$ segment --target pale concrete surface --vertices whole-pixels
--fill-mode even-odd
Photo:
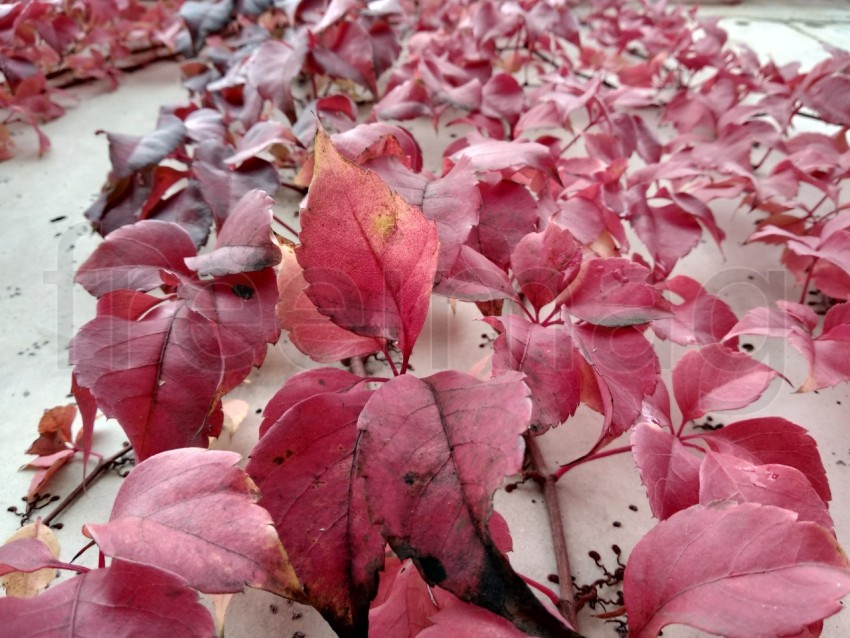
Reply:
[[[4,510],[11,505],[20,505],[31,475],[15,471],[25,460],[23,452],[34,438],[43,409],[68,402],[67,343],[76,330],[94,314],[94,301],[71,283],[74,269],[101,240],[91,234],[80,213],[96,196],[108,169],[106,140],[93,134],[98,129],[140,134],[153,128],[159,106],[183,99],[175,65],[158,65],[124,78],[117,93],[89,96],[59,120],[45,126],[54,148],[43,160],[35,157],[35,140],[27,133],[18,137],[19,157],[0,165],[0,216],[6,229],[0,247],[2,314],[0,336],[0,412],[3,416],[0,450],[0,541],[17,529],[18,519]],[[613,543],[627,552],[653,524],[633,463],[626,456],[607,459],[575,470],[559,485],[577,583],[589,582],[600,576],[586,552],[596,549],[610,567],[614,564]],[[848,47],[850,8],[846,2],[775,2],[751,0],[740,5],[707,7],[706,12],[722,16],[732,39],[780,62],[799,60],[811,66],[824,56],[819,40]],[[777,266],[776,253],[762,246],[741,246],[741,239],[751,230],[751,220],[726,209],[718,214],[730,237],[721,256],[713,246],[704,246],[686,259],[678,271],[708,283],[706,288],[727,300],[739,315],[765,300],[798,295],[789,275]],[[758,404],[741,416],[782,415],[809,428],[820,446],[834,495],[832,511],[840,541],[850,547],[850,434],[847,430],[850,392],[847,385],[817,394],[795,395],[790,387],[776,381]],[[474,346],[485,325],[471,320],[478,314],[461,303],[455,315],[444,300],[436,297],[413,363],[417,374],[448,367],[470,369],[485,351]],[[508,519],[517,549],[512,558],[517,569],[542,582],[555,571],[545,511],[536,487],[525,484],[510,494],[497,494],[496,507]],[[288,637],[299,631],[309,638],[333,635],[316,614],[260,592],[234,598],[227,621],[228,638]],[[270,351],[267,364],[233,395],[248,401],[252,411],[232,440],[226,436],[219,444],[246,454],[256,440],[259,417],[256,412],[289,374],[310,364],[284,340]],[[118,477],[104,479],[62,517],[63,558],[70,558],[87,541],[78,533],[85,522],[103,522],[108,516]],[[554,464],[571,460],[591,442],[600,418],[585,410],[565,426],[548,436],[548,459]],[[772,343],[756,342],[756,355],[770,362],[785,362],[786,376],[799,383],[802,369],[797,358]],[[107,455],[120,448],[124,436],[114,424],[99,422],[94,449]],[[615,627],[582,614],[581,629],[588,637],[615,637]],[[850,635],[850,615],[843,613],[827,621],[823,636],[834,638]],[[82,465],[75,461],[49,491],[65,495],[79,479]],[[436,161],[445,133],[436,139],[421,129],[426,155]],[[679,351],[675,346],[662,351],[662,363],[668,376]],[[705,634],[682,628],[667,628],[663,635],[690,638]],[[91,550],[81,561],[91,566],[97,559]]]

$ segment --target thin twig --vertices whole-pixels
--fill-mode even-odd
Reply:
[[[542,479],[543,495],[549,519],[557,567],[560,591],[560,598],[557,604],[558,609],[574,630],[578,630],[575,606],[573,598],[572,575],[557,490],[555,476],[546,471],[546,464],[535,436],[526,436],[527,444],[533,468],[539,473]]]
[[[44,518],[42,522],[47,526],[82,495],[86,490],[103,472],[107,470],[117,461],[133,450],[132,445],[128,445],[118,452],[108,457],[101,459],[89,475],[66,496],[49,515]]]

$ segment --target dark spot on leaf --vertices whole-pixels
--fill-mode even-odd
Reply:
[[[413,485],[415,481],[415,476],[412,472],[408,472],[404,475],[403,479],[406,485]]]
[[[306,638],[306,634],[300,631],[297,631],[292,634],[292,638]]]
[[[239,297],[243,299],[248,300],[252,298],[254,294],[254,289],[248,286],[243,285],[239,284],[234,284],[231,289],[234,294]]]
[[[754,350],[754,346],[752,344],[746,343],[742,343],[744,344],[741,344],[742,349],[748,352],[752,352]]]
[[[278,456],[273,459],[273,463],[276,465],[280,465],[283,464],[284,460],[284,458],[280,456]]]
[[[303,617],[303,613],[299,611],[293,611],[291,615],[291,619],[294,620],[298,620],[302,618]]]
[[[436,585],[445,580],[447,574],[440,560],[432,556],[424,556],[415,560],[428,583]]]

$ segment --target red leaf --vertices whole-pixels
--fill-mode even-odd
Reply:
[[[85,529],[106,555],[178,574],[192,587],[206,593],[242,592],[246,585],[284,595],[299,591],[299,586],[267,511],[254,503],[258,497],[257,488],[245,473],[235,465],[241,458],[236,452],[204,451],[184,449],[165,452],[149,459],[135,467],[119,488],[108,524],[86,525]]]
[[[525,373],[526,383],[531,391],[532,409],[531,424],[536,433],[541,433],[550,428],[558,426],[574,413],[580,401],[580,391],[582,379],[582,360],[575,348],[569,335],[560,325],[546,326],[531,323],[522,317],[514,315],[507,315],[499,318],[486,318],[485,322],[501,333],[494,343],[493,372],[498,375],[511,370]]]
[[[653,330],[660,338],[670,340],[681,345],[704,345],[720,342],[737,323],[737,317],[726,302],[706,291],[699,282],[683,275],[679,275],[659,284],[660,289],[671,291],[683,300],[680,304],[672,303],[673,317],[657,319],[652,324]],[[736,342],[729,344],[735,346]]]
[[[526,187],[509,180],[503,180],[493,185],[483,184],[479,185],[482,201],[482,207],[478,226],[470,235],[468,243],[486,257],[505,270],[509,267],[512,253],[522,238],[537,229],[538,215],[536,202]]]
[[[324,131],[319,131],[316,140],[316,167],[309,194],[309,205],[302,215],[302,244],[295,252],[309,286],[306,292],[318,309],[340,326],[363,336],[397,340],[403,355],[403,369],[425,320],[430,300],[430,293],[436,269],[439,245],[435,225],[388,188],[378,176],[348,161],[337,152]]]
[[[645,422],[637,425],[631,435],[632,451],[641,476],[641,480],[647,490],[647,495],[653,515],[663,521],[676,513],[700,502],[700,459],[687,449],[672,433]]]
[[[320,612],[340,635],[363,635],[367,628],[369,604],[375,594],[377,571],[383,566],[384,542],[379,529],[369,521],[364,500],[362,479],[355,478],[353,468],[358,440],[357,420],[372,391],[359,391],[342,394],[328,392],[305,399],[288,410],[264,435],[253,451],[246,470],[263,493],[260,505],[269,511],[282,541],[288,552],[296,575],[304,589],[306,601]]]
[[[281,261],[280,249],[271,237],[272,199],[261,190],[252,190],[243,196],[230,213],[217,237],[215,249],[208,253],[186,259],[186,266],[205,276],[217,276],[257,271],[276,265]]]
[[[408,638],[421,635],[422,631],[432,625],[431,618],[440,609],[432,600],[432,595],[428,586],[410,560],[400,561],[395,558],[388,560],[387,568],[381,580],[381,589],[386,588],[383,596],[379,595],[369,613],[369,630],[372,635],[384,638]],[[435,588],[433,595],[441,590]]]
[[[369,168],[376,171],[385,180],[387,184],[410,204],[419,207],[424,215],[435,222],[440,243],[438,266],[438,277],[449,271],[458,259],[462,244],[466,241],[472,228],[478,223],[481,198],[475,173],[466,161],[458,163],[443,177],[430,181],[422,175],[411,172],[396,157],[386,156],[377,159],[369,163]]]
[[[306,293],[307,283],[303,276],[303,271],[296,258],[294,248],[285,244],[281,249],[282,253],[281,267],[277,281],[280,300],[276,307],[276,313],[282,328],[288,332],[290,340],[299,350],[315,361],[322,363],[333,363],[349,357],[366,355],[381,350],[383,343],[380,339],[360,336],[335,324],[330,318],[320,313]]]
[[[659,382],[660,366],[656,352],[640,331],[631,327],[611,329],[585,324],[573,327],[574,339],[578,340],[579,349],[593,371],[595,383],[611,399],[607,405],[604,400],[601,406],[591,406],[605,414],[606,421],[596,447],[618,436],[630,428],[641,413],[644,399],[653,395]]]
[[[500,140],[488,140],[468,146],[454,153],[451,157],[451,161],[456,163],[465,157],[469,159],[476,170],[481,172],[492,171],[505,171],[514,172],[528,168],[547,174],[557,180],[557,173],[554,160],[548,147],[542,144],[525,140],[504,141]]]
[[[259,430],[260,437],[291,408],[300,402],[318,394],[329,392],[338,393],[346,392],[365,382],[363,378],[338,368],[323,367],[304,371],[289,377],[281,389],[270,399],[263,412],[263,418]]]
[[[253,366],[261,363],[265,355],[266,343],[275,341],[279,330],[273,315],[273,300],[277,300],[273,271],[267,270],[180,287],[181,300],[161,303],[142,317],[107,314],[116,295],[123,300],[127,293],[109,293],[99,302],[99,316],[83,326],[72,342],[70,356],[79,385],[90,389],[103,413],[118,420],[134,446],[138,458],[143,459],[163,450],[191,446],[207,447],[209,435],[215,435],[223,422],[219,397],[243,380]],[[158,299],[136,292],[127,308],[155,304]]]
[[[511,126],[516,123],[523,110],[525,98],[522,88],[513,76],[506,73],[496,73],[482,86],[482,100],[481,111],[485,116],[504,118]]]
[[[206,608],[198,601],[197,594],[179,577],[151,567],[118,561],[108,568],[95,570],[61,583],[34,598],[0,597],[0,616],[5,632],[18,638],[42,636],[48,631],[55,635],[117,636],[124,635],[165,635],[176,638],[207,638],[215,633],[214,621]]]
[[[682,421],[690,421],[714,410],[730,410],[745,407],[758,399],[773,379],[779,376],[777,372],[747,355],[724,347],[719,344],[711,344],[700,349],[688,352],[678,361],[673,371],[673,389],[676,400],[682,412]]]
[[[239,141],[235,153],[226,159],[225,163],[230,166],[238,166],[247,160],[257,156],[267,150],[273,154],[279,155],[278,151],[283,148],[297,144],[297,140],[291,129],[276,121],[260,121],[255,123],[251,127]]]
[[[805,429],[781,417],[764,417],[735,422],[702,437],[714,452],[732,455],[756,465],[774,464],[792,466],[804,473],[823,501],[831,500],[831,494],[825,470],[815,442]]]
[[[75,276],[75,281],[83,286],[92,295],[100,297],[109,292],[120,289],[150,291],[164,285],[160,274],[163,269],[173,273],[192,274],[183,261],[196,255],[195,245],[187,231],[178,224],[155,220],[144,220],[119,228],[111,233],[79,268]]]
[[[828,512],[828,508],[802,472],[790,466],[777,464],[757,465],[737,457],[708,451],[699,472],[699,503],[706,505],[716,501],[734,501],[738,503],[752,502],[785,508],[798,514],[798,520],[814,522],[833,531],[833,521]]]
[[[543,608],[492,541],[486,524],[492,508],[492,494],[506,476],[520,470],[522,462],[521,434],[527,430],[531,409],[528,393],[518,374],[507,373],[486,383],[450,370],[421,380],[405,375],[396,377],[377,390],[361,414],[359,425],[362,432],[356,469],[365,481],[366,498],[372,518],[382,526],[383,534],[400,558],[412,558],[428,583],[437,584],[465,600],[484,606],[510,619],[518,627],[541,636],[572,635]]]
[[[442,638],[448,636],[455,638],[525,638],[529,634],[519,630],[508,621],[483,608],[455,600],[451,605],[439,610],[430,617],[434,624],[416,635],[420,638]]]
[[[690,253],[697,245],[703,233],[699,223],[677,205],[654,206],[647,203],[644,197],[639,196],[637,201],[630,207],[630,220],[637,235],[650,251],[657,272],[662,276],[670,273],[678,260]]]
[[[541,308],[555,299],[569,284],[575,277],[581,264],[582,253],[580,246],[571,233],[554,223],[550,223],[543,232],[529,234],[520,240],[513,251],[511,258],[511,268],[525,296],[538,313]]]
[[[741,505],[690,508],[659,524],[637,544],[629,558],[625,573],[624,588],[630,635],[636,638],[654,637],[667,624],[683,623],[711,633],[737,638],[751,638],[755,636],[782,636],[801,631],[808,625],[841,610],[838,600],[850,590],[850,566],[829,532],[817,524],[797,521],[795,513],[779,508],[746,503]]]
[[[516,294],[506,272],[500,268],[486,257],[468,245],[461,245],[455,260],[448,271],[446,271],[434,289],[435,293],[452,298],[467,301],[486,301],[500,299],[517,299]]]
[[[87,468],[92,446],[95,421],[97,410],[97,404],[95,399],[90,390],[81,386],[77,382],[76,375],[72,372],[71,391],[76,401],[80,414],[82,422],[82,427],[77,436],[76,445],[82,449],[83,457],[83,475],[87,475]]]
[[[597,258],[584,263],[575,279],[570,286],[556,301],[565,305],[569,313],[595,325],[610,327],[629,326],[671,316],[670,305],[657,288],[648,282],[649,272],[645,267],[626,259],[616,258]]]

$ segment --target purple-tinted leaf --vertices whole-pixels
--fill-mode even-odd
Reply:
[[[280,272],[277,281],[280,300],[276,307],[276,313],[282,328],[287,331],[291,342],[302,352],[315,361],[322,363],[333,363],[349,357],[366,355],[380,350],[384,344],[381,339],[360,336],[335,324],[330,318],[320,313],[306,293],[307,283],[303,276],[303,271],[296,258],[294,248],[284,245],[281,249],[282,259]]]
[[[217,0],[213,1],[189,0],[180,5],[179,14],[188,28],[195,50],[199,49],[208,35],[219,32],[230,22],[234,5],[233,0]]]
[[[407,638],[420,635],[423,630],[432,625],[431,617],[440,610],[436,603],[432,601],[432,597],[446,598],[451,595],[437,588],[430,589],[410,560],[400,561],[396,558],[392,558],[387,561],[386,571],[381,580],[382,595],[379,595],[369,613],[369,629],[371,634],[385,638]]]
[[[505,619],[481,607],[455,600],[452,604],[436,611],[431,617],[433,625],[416,635],[422,638],[441,638],[448,635],[454,638],[523,638],[529,635],[525,631],[521,631]]]
[[[248,475],[236,466],[240,459],[238,453],[223,451],[206,451],[183,449],[161,453],[138,465],[123,482],[116,497],[108,524],[90,525],[85,528],[104,554],[140,565],[146,565],[180,575],[192,587],[206,593],[242,592],[246,585],[284,595],[299,591],[299,585],[267,511],[255,503],[259,493]]]
[[[822,500],[828,501],[832,498],[825,470],[815,442],[805,429],[781,417],[764,417],[735,422],[702,437],[714,452],[735,456],[756,465],[778,464],[793,467],[803,472]]]
[[[217,141],[208,140],[201,143],[196,149],[192,170],[201,187],[200,194],[213,212],[217,228],[221,228],[229,213],[246,193],[254,189],[259,189],[271,194],[277,190],[279,182],[278,172],[272,164],[263,160],[254,158],[242,163],[238,169],[231,169],[226,162],[233,152],[231,148]]]
[[[504,73],[499,73],[492,76],[484,85],[482,89],[482,101],[481,110],[483,114],[488,116],[502,118],[512,125],[516,123],[523,109],[525,97],[521,86],[511,75]]]
[[[180,578],[167,572],[147,566],[117,561],[110,567],[96,570],[57,585],[35,598],[0,597],[0,616],[5,632],[17,638],[44,636],[47,629],[54,635],[95,636],[146,635],[167,635],[176,638],[207,638],[215,633],[213,618],[198,600],[197,593]]]
[[[521,434],[527,430],[532,406],[519,373],[507,373],[486,383],[450,370],[421,380],[405,375],[392,379],[375,392],[360,417],[361,438],[356,469],[365,481],[366,498],[372,518],[382,526],[383,534],[400,558],[412,558],[428,583],[445,588],[462,599],[481,605],[511,620],[518,627],[541,636],[573,636],[550,615],[528,589],[490,538],[487,523],[492,507],[492,494],[506,476],[520,470],[522,459]]]
[[[295,252],[308,283],[307,294],[319,310],[340,326],[363,336],[397,340],[406,364],[425,319],[437,263],[439,245],[435,225],[386,186],[378,176],[357,166],[339,154],[323,130],[316,137],[316,167],[309,194],[309,205],[302,215],[302,244]]]
[[[361,124],[345,132],[334,134],[331,138],[334,146],[340,153],[358,164],[362,164],[383,156],[396,156],[407,168],[418,173],[422,168],[422,152],[415,138],[404,128],[389,124],[377,122]]]
[[[255,480],[263,495],[260,504],[269,511],[282,541],[290,555],[295,573],[304,589],[306,601],[320,611],[340,635],[361,635],[367,628],[369,604],[376,591],[376,576],[384,561],[384,542],[379,529],[369,521],[363,494],[363,480],[354,476],[353,468],[358,439],[357,420],[372,391],[341,393],[327,392],[313,396],[296,404],[272,425],[252,452],[246,471]]]
[[[700,502],[700,459],[691,452],[671,433],[657,426],[645,422],[637,425],[631,435],[632,451],[644,485],[653,515],[662,521],[676,513]]]
[[[162,286],[161,270],[190,275],[191,271],[186,266],[184,259],[193,257],[196,253],[195,245],[186,231],[178,224],[153,220],[144,220],[131,225],[122,227],[111,233],[79,268],[75,276],[75,281],[80,284],[91,294],[97,297],[118,289],[149,291]]]
[[[523,294],[537,311],[555,299],[569,284],[575,278],[581,264],[582,253],[581,248],[571,233],[554,223],[550,223],[544,232],[527,234],[516,246],[511,257],[511,268],[521,288]]]
[[[778,373],[744,353],[737,352],[718,344],[710,344],[700,349],[688,352],[678,361],[673,370],[673,391],[684,421],[698,418],[711,411],[739,409],[756,401]]]
[[[655,206],[648,203],[642,196],[630,208],[630,219],[632,226],[640,239],[648,248],[655,264],[655,270],[662,276],[668,274],[680,259],[688,254],[697,246],[702,234],[702,227],[693,217],[674,204]]]
[[[229,215],[217,237],[215,249],[208,253],[186,259],[186,265],[200,275],[213,276],[258,271],[278,264],[281,259],[280,249],[271,237],[272,199],[262,191],[254,190],[248,192],[236,205]]]
[[[109,151],[113,179],[120,179],[129,176],[143,168],[156,164],[170,154],[181,144],[187,133],[184,123],[178,118],[174,116],[167,116],[160,120],[158,127],[154,132],[141,137],[115,133],[107,133],[109,144]]]
[[[616,258],[597,258],[584,263],[575,279],[557,301],[564,304],[569,313],[595,325],[611,327],[626,326],[645,323],[654,319],[665,318],[671,315],[669,302],[662,296],[660,290],[648,282],[649,272],[645,267],[626,259]]]
[[[825,503],[818,495],[805,475],[800,471],[787,465],[775,464],[757,465],[734,456],[709,451],[705,456],[699,474],[699,502],[706,505],[716,501],[728,500],[740,503],[751,502],[780,507],[796,512],[799,520],[815,522],[828,529],[833,530],[833,523]]]
[[[757,636],[783,636],[799,632],[809,625],[840,610],[839,600],[850,590],[850,566],[829,531],[814,523],[797,521],[795,513],[775,507],[747,504],[709,507],[694,506],[675,515],[658,525],[637,544],[629,558],[623,582],[630,634],[636,638],[652,638],[667,624],[681,623],[712,633],[737,638]]]
[[[576,350],[568,333],[559,325],[545,327],[531,323],[524,318],[516,315],[507,315],[499,318],[488,318],[484,320],[501,334],[494,342],[493,373],[498,375],[510,370],[522,372],[526,375],[525,381],[529,387],[533,406],[531,424],[536,433],[541,433],[551,427],[556,427],[574,413],[580,401],[582,377],[582,358]]]

